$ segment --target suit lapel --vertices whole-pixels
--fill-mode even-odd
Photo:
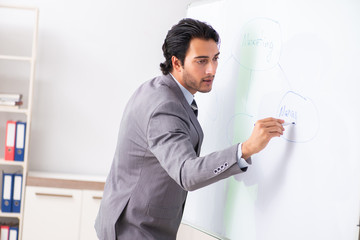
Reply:
[[[191,107],[186,100],[185,96],[184,95],[179,87],[173,78],[169,74],[164,76],[162,76],[163,80],[163,81],[176,95],[186,110],[189,116],[190,116],[190,120],[194,126],[197,132],[199,137],[199,141],[197,149],[197,155],[199,156],[203,139],[203,132],[201,127],[196,116],[195,115]]]

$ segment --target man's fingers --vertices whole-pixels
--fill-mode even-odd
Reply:
[[[249,139],[243,143],[244,148],[243,153],[247,156],[251,156],[251,155],[260,151],[266,147],[270,140],[274,137],[279,137],[283,134],[284,128],[282,124],[284,123],[284,120],[270,117],[264,119],[258,120],[255,124],[255,126],[251,135]]]
[[[276,133],[276,132],[282,135],[284,130],[282,126],[281,127],[275,126],[274,127],[270,127],[267,129],[269,133]]]
[[[261,120],[260,120],[254,125],[260,128],[270,128],[277,127],[283,131],[284,131],[284,128],[282,124],[284,121],[280,119],[269,118]],[[270,119],[272,120],[269,120]]]
[[[274,137],[279,137],[283,134],[281,134],[277,132],[273,132],[275,133],[270,133],[269,135],[270,139]]]

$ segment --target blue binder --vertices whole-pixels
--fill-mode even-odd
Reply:
[[[3,173],[3,177],[2,194],[1,211],[4,212],[11,212],[12,210],[12,201],[13,183],[13,174]]]
[[[9,238],[7,239],[12,240],[18,240],[18,227],[10,227],[9,230]]]
[[[21,174],[13,174],[13,186],[12,205],[12,212],[16,212],[19,213],[21,208],[22,185],[23,175]]]
[[[16,132],[15,145],[15,149],[14,160],[17,161],[24,161],[25,140],[26,132],[26,123],[24,122],[18,122],[20,121],[16,122]]]

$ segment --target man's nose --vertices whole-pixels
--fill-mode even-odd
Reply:
[[[206,74],[210,74],[215,75],[217,67],[217,63],[211,61],[208,65],[206,69]]]

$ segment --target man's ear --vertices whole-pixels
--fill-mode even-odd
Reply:
[[[183,71],[182,70],[182,66],[181,62],[177,57],[173,56],[172,56],[171,60],[172,62],[173,70],[179,72]]]

